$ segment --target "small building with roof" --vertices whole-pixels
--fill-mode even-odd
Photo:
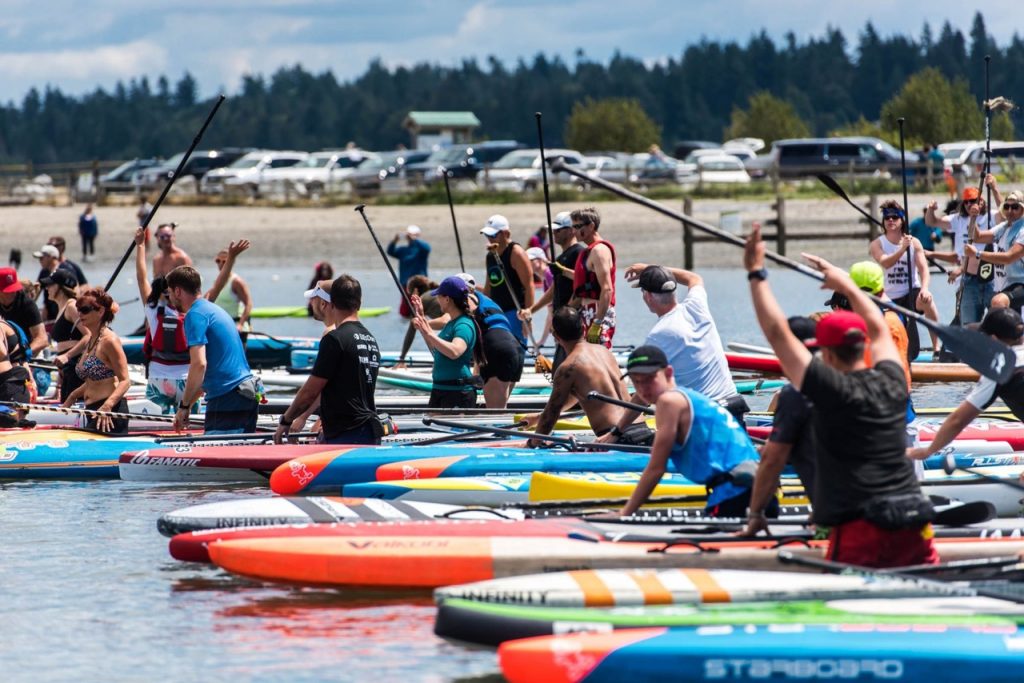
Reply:
[[[480,126],[480,121],[472,111],[410,111],[403,122],[403,127],[409,131],[411,138],[411,148],[416,149],[433,149],[454,144],[470,142],[473,138],[473,131]]]

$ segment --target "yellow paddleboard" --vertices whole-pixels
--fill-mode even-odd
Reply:
[[[558,431],[569,431],[590,430],[591,428],[588,418],[585,416],[578,416],[580,417],[566,418],[559,419],[554,425],[553,430]],[[653,416],[646,420],[647,425],[653,430],[655,427],[655,420]],[[516,414],[514,417],[517,422],[526,418],[526,414]]]
[[[566,474],[557,474],[534,472],[531,478],[529,497],[531,501],[576,500],[622,498],[628,498],[632,493],[642,473],[638,472]],[[652,498],[659,497],[702,496],[706,495],[706,488],[702,485],[690,483],[662,483],[657,486],[652,494]],[[783,502],[787,505],[808,504],[801,485],[783,486],[784,497]],[[684,507],[703,507],[703,502],[697,501],[680,505]],[[665,474],[669,481],[680,478],[678,474]]]

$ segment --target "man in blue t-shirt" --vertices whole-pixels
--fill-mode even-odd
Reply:
[[[201,296],[201,277],[192,266],[178,266],[167,275],[167,285],[172,307],[185,314],[185,333],[190,355],[190,365],[182,400],[175,415],[174,428],[179,431],[188,427],[190,409],[204,391],[207,398],[204,432],[208,434],[219,433],[255,433],[262,387],[251,371],[234,321],[224,310]]]
[[[403,286],[407,285],[410,278],[416,275],[428,275],[428,261],[431,248],[429,244],[421,239],[422,230],[417,225],[409,225],[406,231],[407,244],[403,246],[398,246],[401,236],[397,234],[389,244],[387,248],[387,254],[399,261],[399,279]],[[400,314],[407,318],[413,314],[408,310],[403,296],[400,306]]]

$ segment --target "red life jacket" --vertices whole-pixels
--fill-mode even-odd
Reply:
[[[598,245],[605,244],[611,252],[612,260],[610,276],[613,286],[611,294],[610,305],[615,306],[615,293],[614,286],[616,271],[616,258],[614,246],[609,242],[600,239],[583,249],[575,265],[573,281],[574,295],[584,299],[599,299],[601,294],[601,287],[594,272],[586,269],[587,259],[593,249]]]
[[[167,365],[187,365],[191,362],[184,327],[184,316],[173,310],[162,305],[157,308],[156,314],[158,333],[153,335],[154,330],[147,329],[143,345],[143,351],[147,362],[154,360]]]

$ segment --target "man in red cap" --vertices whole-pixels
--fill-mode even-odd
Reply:
[[[999,212],[990,212],[978,188],[968,186],[963,192],[958,211],[941,217],[937,215],[937,202],[931,201],[925,209],[925,221],[928,226],[949,229],[953,235],[953,252],[931,252],[933,258],[959,265],[950,272],[950,283],[965,275],[962,287],[958,292],[958,311],[962,325],[980,322],[994,294],[993,279],[996,270],[990,265],[983,267],[978,259],[965,259],[965,245],[974,240],[978,231],[992,229],[1001,219]],[[996,208],[1002,204],[1002,197],[994,177],[989,173],[984,182],[991,190]]]
[[[14,268],[0,268],[0,317],[17,325],[25,334],[29,341],[29,346],[35,355],[49,344],[38,306],[25,293]]]
[[[804,257],[824,275],[824,286],[848,298],[853,311],[835,311],[817,321],[814,343],[821,349],[819,357],[813,357],[807,346],[794,335],[767,282],[764,244],[757,226],[746,243],[744,257],[754,308],[763,333],[779,358],[784,374],[814,405],[814,429],[819,445],[814,486],[814,521],[831,529],[828,559],[862,566],[891,567],[938,562],[930,521],[935,515],[928,498],[922,495],[911,461],[905,457],[905,426],[908,391],[897,348],[879,309],[844,271],[815,256]],[[866,342],[871,342],[873,367],[863,361]]]

